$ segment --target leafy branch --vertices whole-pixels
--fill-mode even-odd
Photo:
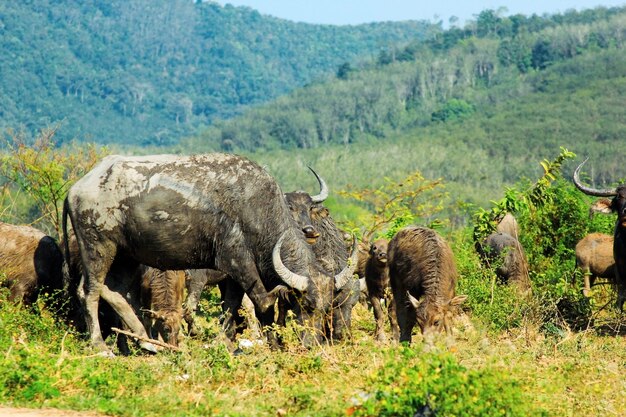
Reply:
[[[29,145],[23,132],[8,131],[8,137],[6,144],[8,152],[0,158],[0,174],[33,199],[41,215],[40,221],[50,222],[58,234],[60,230],[61,205],[70,186],[90,169],[106,152],[106,148],[98,148],[90,144],[74,147],[70,150],[55,148],[54,137],[58,127],[42,129],[31,145]]]

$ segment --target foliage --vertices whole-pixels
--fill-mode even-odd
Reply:
[[[491,233],[495,231],[497,225],[507,213],[516,213],[526,209],[536,213],[544,204],[551,201],[551,195],[546,192],[553,181],[557,179],[557,176],[564,161],[575,157],[576,155],[564,148],[561,148],[561,153],[552,161],[544,160],[540,163],[544,172],[542,177],[531,187],[521,191],[510,188],[505,191],[505,195],[500,201],[492,201],[492,207],[488,210],[480,208],[474,215],[474,238],[476,242],[480,242]]]
[[[461,120],[469,116],[475,111],[472,105],[463,100],[455,99],[451,99],[444,104],[442,108],[432,113],[431,120],[436,121],[443,122],[455,120]]]
[[[472,371],[459,364],[453,356],[447,353],[426,353],[406,347],[399,347],[386,361],[373,378],[369,387],[371,394],[354,412],[354,416],[409,416],[413,415],[472,416],[531,416],[548,415],[545,411],[533,407],[524,393],[524,388],[519,382],[502,372],[492,370]]]
[[[486,317],[489,323],[500,330],[521,325],[528,320],[538,323],[546,330],[580,328],[588,325],[592,312],[590,301],[581,294],[578,285],[572,286],[577,277],[574,262],[574,250],[576,243],[588,233],[601,231],[608,234],[611,230],[611,221],[606,217],[589,219],[590,200],[561,177],[560,170],[565,159],[574,158],[574,154],[562,148],[560,155],[552,161],[544,160],[541,164],[545,174],[533,184],[522,180],[515,187],[508,189],[505,198],[494,202],[490,210],[480,209],[475,213],[473,239],[479,241],[492,231],[503,213],[514,212],[521,229],[519,238],[529,262],[534,296],[530,301],[520,307],[513,293],[507,296],[505,290],[494,291],[493,284],[491,290],[485,287],[489,281],[470,268],[465,269],[465,280],[461,285],[466,292],[470,293],[472,310]],[[500,297],[496,305],[503,307],[492,311],[485,309],[481,301],[489,300],[491,305],[496,297]]]
[[[489,130],[482,132],[482,138],[471,138],[489,148],[501,145],[502,153],[515,154],[525,141],[511,139],[527,136],[570,140],[571,135],[581,135],[598,123],[591,124],[584,130],[558,128],[567,124],[555,113],[563,113],[563,109],[573,107],[566,99],[575,89],[560,90],[564,102],[545,101],[520,109],[535,114],[530,122],[523,116],[524,126],[518,126],[519,114],[510,105],[528,99],[548,87],[537,82],[549,76],[548,86],[555,82],[562,85],[565,65],[580,89],[589,81],[587,71],[593,72],[593,78],[620,80],[624,75],[623,52],[624,9],[618,9],[597,10],[584,16],[567,14],[567,20],[559,16],[502,18],[496,13],[484,13],[482,22],[483,30],[472,30],[471,23],[459,34],[457,29],[432,34],[433,38],[459,36],[446,47],[432,43],[432,38],[412,43],[404,49],[383,49],[376,63],[361,66],[335,79],[313,84],[294,91],[277,101],[248,110],[242,117],[217,121],[209,128],[183,141],[183,146],[219,150],[249,151],[319,147],[331,144],[350,144],[371,141],[385,142],[395,136],[420,137],[414,129],[442,125],[442,141],[458,119],[464,122],[454,130],[462,132],[465,124],[474,120]],[[591,115],[579,108],[570,108],[569,113],[585,118]],[[490,128],[493,122],[501,124],[501,130]],[[583,125],[573,117],[568,123]],[[544,119],[549,131],[541,130]],[[511,136],[507,134],[511,127],[517,130]],[[225,133],[230,137],[226,144],[223,140]],[[594,108],[592,103],[588,102],[582,106]],[[600,46],[592,39],[603,39]],[[596,117],[607,118],[601,111]],[[534,145],[523,150],[533,150]],[[547,147],[547,143],[537,145]]]
[[[442,210],[441,201],[443,193],[437,189],[444,186],[441,180],[426,180],[420,172],[416,171],[400,181],[396,182],[389,178],[385,178],[385,185],[372,189],[368,188],[357,190],[348,189],[339,191],[338,195],[356,200],[368,210],[364,217],[357,219],[358,224],[366,226],[361,232],[363,241],[369,241],[378,234],[384,234],[390,237],[399,229],[419,219],[427,219]],[[350,229],[355,229],[356,223],[346,225]]]
[[[0,174],[5,177],[32,198],[38,208],[41,217],[34,222],[41,222],[44,226],[51,225],[56,232],[57,237],[61,235],[61,205],[70,186],[90,169],[107,151],[94,145],[88,144],[74,147],[70,149],[59,149],[55,147],[54,138],[57,128],[49,128],[41,131],[32,144],[28,142],[23,132],[8,131],[10,138],[6,140],[7,152],[0,160]]]
[[[59,1],[38,0],[3,3],[0,30],[0,97],[1,129],[20,126],[30,131],[61,122],[58,140],[64,143],[75,137],[104,144],[116,143],[137,146],[161,146],[175,144],[181,136],[190,134],[217,118],[227,118],[240,113],[246,107],[273,99],[295,88],[325,77],[331,77],[335,69],[345,61],[358,66],[359,61],[378,52],[380,45],[399,44],[422,38],[432,24],[418,21],[375,23],[343,27],[296,23],[260,14],[251,8],[223,5],[213,1],[164,0]]]

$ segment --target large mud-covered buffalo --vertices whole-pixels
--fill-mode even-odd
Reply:
[[[444,239],[433,230],[425,227],[412,226],[401,229],[389,242],[388,257],[390,280],[396,307],[398,323],[400,328],[400,341],[410,342],[413,327],[418,324],[423,334],[430,332],[445,330],[448,334],[451,330],[451,320],[459,305],[465,300],[466,296],[455,296],[455,287],[458,277],[452,250]]]
[[[245,291],[263,316],[262,323],[273,322],[273,306],[284,282],[300,294],[297,316],[304,325],[303,341],[306,345],[321,337],[322,318],[331,307],[334,293],[350,281],[352,270],[347,270],[335,276],[327,274],[320,265],[300,229],[290,215],[284,196],[275,180],[259,165],[240,156],[224,154],[210,154],[193,156],[162,155],[139,157],[108,156],[72,187],[64,204],[64,224],[68,214],[76,234],[85,271],[85,306],[87,326],[94,346],[106,352],[107,348],[102,339],[97,315],[98,301],[101,295],[121,316],[133,315],[132,310],[122,295],[110,290],[103,281],[114,262],[124,263],[131,271],[138,263],[162,269],[216,269],[229,275],[236,284],[242,298]],[[125,320],[133,332],[146,335],[137,317]]]
[[[626,300],[626,185],[621,185],[615,188],[603,189],[596,189],[584,185],[580,179],[579,173],[581,168],[587,160],[585,160],[574,170],[573,180],[576,187],[584,193],[588,195],[600,197],[612,197],[612,200],[605,199],[601,199],[594,205],[594,209],[599,212],[607,214],[616,212],[617,216],[614,233],[613,248],[613,255],[615,263],[615,280],[617,288],[617,295],[616,306],[619,310],[623,310],[623,305]]]
[[[615,280],[615,263],[613,253],[613,236],[601,233],[591,233],[579,241],[575,247],[576,267],[582,272],[584,283],[583,294],[588,297],[590,294],[591,286],[593,286],[597,278],[605,278],[612,282]]]
[[[55,240],[41,231],[30,226],[22,225],[14,225],[0,222],[0,273],[5,275],[0,285],[10,288],[9,300],[16,302],[33,303],[41,290],[48,291],[62,290],[63,286],[63,276],[62,271],[63,255]]]

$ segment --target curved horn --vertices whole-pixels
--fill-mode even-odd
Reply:
[[[335,285],[335,290],[340,290],[348,284],[351,280],[353,276],[357,266],[358,253],[357,246],[357,240],[353,237],[352,253],[349,259],[345,268],[338,274],[334,277]]]
[[[420,304],[420,300],[419,300],[413,296],[407,291],[407,298],[410,304],[416,309],[418,308]]]
[[[281,236],[275,246],[272,255],[273,265],[276,272],[285,283],[291,287],[302,292],[308,287],[309,278],[296,274],[291,271],[283,264],[280,253],[282,244],[287,232],[286,230]]]
[[[587,158],[579,165],[574,172],[573,181],[576,187],[584,193],[588,195],[603,197],[611,197],[616,195],[617,193],[615,189],[606,189],[600,190],[591,188],[586,186],[581,183],[579,176],[579,172],[582,166],[586,163],[589,158]]]
[[[322,203],[328,197],[329,193],[329,191],[326,182],[310,167],[308,167],[315,176],[317,179],[320,186],[320,191],[318,195],[312,196],[311,197],[314,203]]]

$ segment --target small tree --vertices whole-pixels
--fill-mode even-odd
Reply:
[[[0,173],[32,199],[37,207],[41,217],[35,221],[40,221],[51,225],[59,237],[61,226],[61,212],[62,202],[65,197],[70,186],[79,178],[92,168],[95,163],[106,153],[106,148],[97,148],[91,144],[79,146],[73,145],[71,151],[67,149],[56,148],[53,139],[58,127],[42,129],[30,146],[24,133],[9,130],[6,142],[8,153],[0,158]]]
[[[385,185],[375,189],[347,190],[338,191],[340,195],[357,200],[368,208],[368,213],[365,217],[358,219],[358,224],[349,224],[348,227],[354,229],[360,229],[362,234],[362,240],[369,241],[375,235],[384,231],[387,237],[391,237],[396,231],[419,218],[427,218],[442,210],[443,192],[438,190],[443,184],[441,179],[433,180],[426,180],[419,171],[415,172],[398,182],[385,177]]]

